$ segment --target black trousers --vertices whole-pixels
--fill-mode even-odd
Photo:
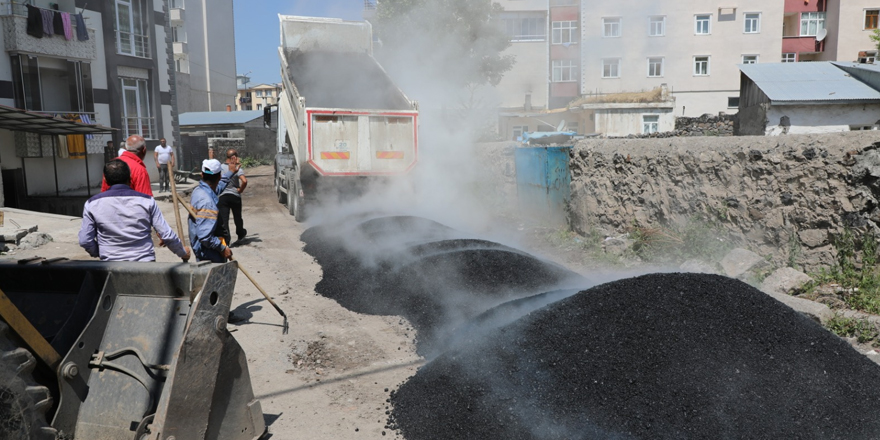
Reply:
[[[219,197],[218,208],[218,217],[219,227],[222,228],[222,235],[226,240],[227,244],[232,243],[231,236],[231,232],[229,226],[230,210],[234,219],[236,230],[236,237],[243,238],[247,232],[243,225],[241,197],[229,194],[224,194]]]

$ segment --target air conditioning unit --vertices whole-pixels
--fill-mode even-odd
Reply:
[[[859,51],[858,63],[865,64],[875,64],[876,62],[878,51],[876,50],[871,50],[867,51]]]

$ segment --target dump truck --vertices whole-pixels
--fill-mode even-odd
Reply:
[[[245,352],[226,327],[238,264],[182,263],[176,264],[49,260],[35,259],[0,264],[0,440],[108,439],[161,440],[180,439],[256,440],[267,431],[260,403],[253,395]]]
[[[371,25],[367,22],[279,15],[281,44],[279,50],[283,91],[277,104],[277,151],[275,159],[275,187],[279,202],[286,204],[290,213],[299,221],[304,220],[309,207],[331,193],[346,193],[363,189],[372,180],[404,175],[414,168],[418,159],[418,104],[408,98],[373,57],[373,41]]]

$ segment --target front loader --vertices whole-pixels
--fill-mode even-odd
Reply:
[[[256,440],[267,431],[260,406],[252,390],[245,353],[226,327],[237,273],[237,263],[135,263],[36,259],[0,264],[0,439],[129,440]]]

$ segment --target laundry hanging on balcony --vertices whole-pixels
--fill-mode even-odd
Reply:
[[[54,36],[54,15],[53,11],[44,9],[39,9],[42,16],[42,23],[43,31],[44,35],[49,36]]]
[[[76,25],[77,39],[81,41],[89,40],[88,32],[85,25],[84,19],[82,13],[79,13],[74,15]]]
[[[36,38],[43,38],[43,25],[41,9],[30,5],[26,5],[28,14],[27,19],[26,33]]]

